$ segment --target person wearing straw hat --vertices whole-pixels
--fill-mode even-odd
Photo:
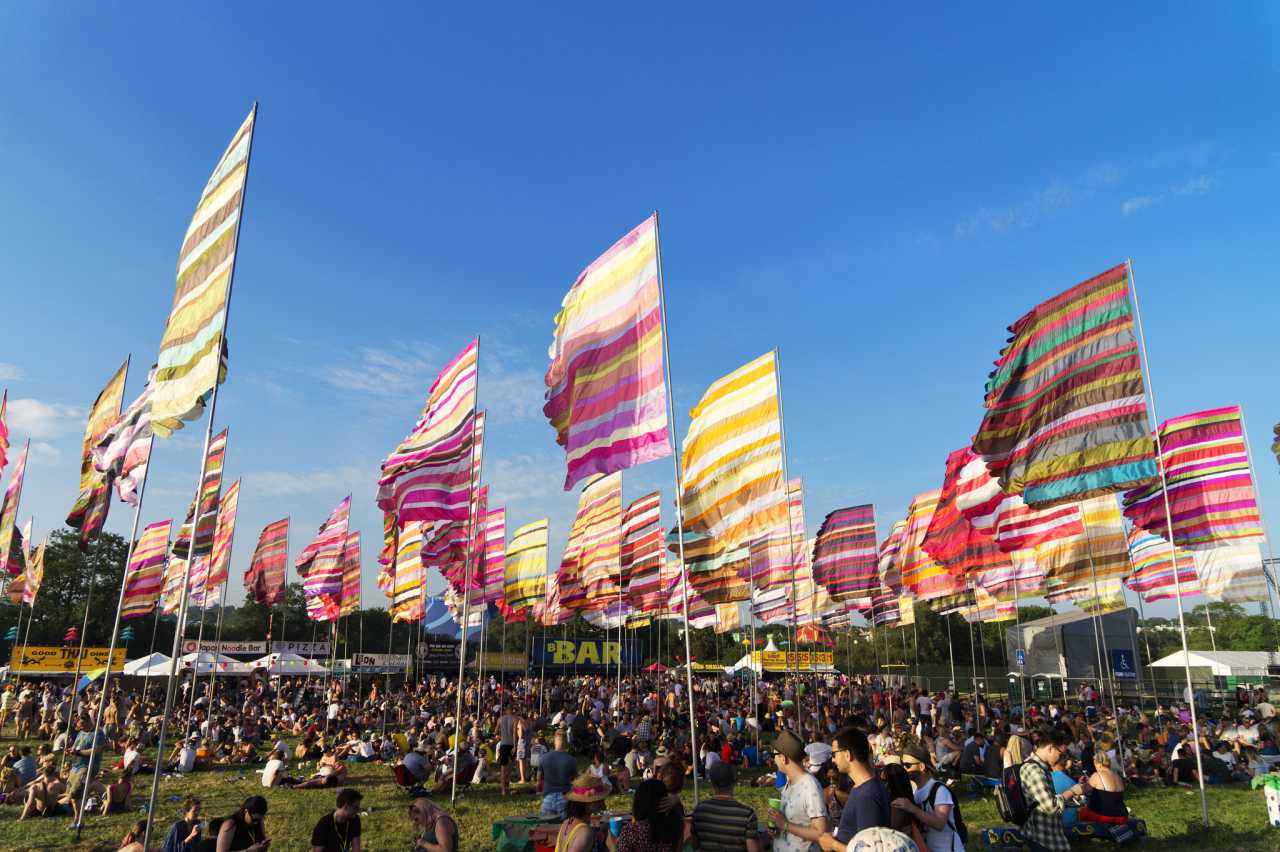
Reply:
[[[590,816],[600,810],[607,795],[607,789],[602,779],[588,771],[576,776],[564,797],[566,804],[566,818],[557,835],[554,852],[591,852],[598,847],[598,839],[590,824]]]

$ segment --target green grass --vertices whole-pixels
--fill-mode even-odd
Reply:
[[[1262,792],[1236,787],[1213,787],[1209,799],[1213,827],[1206,831],[1201,827],[1199,797],[1195,790],[1177,789],[1133,790],[1128,798],[1134,814],[1146,820],[1151,836],[1145,850],[1280,850],[1280,830],[1267,826]],[[119,839],[141,815],[137,809],[145,802],[152,776],[141,776],[134,798],[135,812],[87,819],[80,843],[74,845],[70,818],[17,822],[18,807],[0,804],[0,850],[67,848],[90,850],[116,850]],[[407,797],[395,787],[389,767],[369,764],[350,764],[349,785],[364,792],[364,848],[373,852],[408,849],[413,832],[407,813]],[[249,796],[263,793],[256,773],[234,771],[201,772],[187,778],[162,778],[152,845],[157,850],[170,823],[177,818],[182,797],[190,793],[203,799],[203,818],[229,813]],[[539,799],[528,786],[503,799],[497,785],[485,785],[462,795],[453,811],[461,829],[463,850],[492,850],[491,824],[502,818],[536,811]],[[334,806],[334,790],[265,790],[271,807],[266,824],[274,850],[306,850],[314,822]],[[970,849],[981,849],[978,829],[1000,823],[991,797],[980,799],[961,798],[961,807],[973,834]],[[772,789],[740,786],[738,797],[755,808],[762,821]],[[614,811],[630,811],[628,796],[613,796],[606,805]],[[691,806],[691,790],[686,786],[687,805]]]

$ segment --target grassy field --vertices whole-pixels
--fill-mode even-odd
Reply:
[[[1262,792],[1236,788],[1210,788],[1210,810],[1215,825],[1207,831],[1201,826],[1199,800],[1196,791],[1181,789],[1134,790],[1130,797],[1131,810],[1146,820],[1152,838],[1143,848],[1149,850],[1280,850],[1280,830],[1267,826]],[[140,814],[152,776],[141,776],[133,813],[91,818],[86,823],[80,843],[75,844],[69,818],[17,822],[18,807],[0,804],[0,850],[71,848],[87,850],[115,850],[121,837]],[[407,797],[395,787],[388,766],[351,764],[350,785],[365,793],[363,822],[364,850],[408,850],[413,832],[407,813]],[[234,770],[199,773],[189,778],[162,778],[158,803],[159,816],[152,847],[158,849],[171,822],[177,818],[182,797],[192,793],[203,800],[204,819],[233,811],[246,797],[263,792],[256,773]],[[314,822],[334,806],[334,790],[268,790],[270,810],[266,823],[273,850],[306,850]],[[492,850],[491,827],[494,820],[535,811],[539,800],[530,787],[522,789],[503,799],[496,785],[486,785],[461,796],[454,812],[462,830],[463,850]],[[989,795],[981,799],[961,798],[962,810],[973,835],[970,849],[982,848],[977,830],[1000,822]],[[770,789],[739,787],[739,798],[756,808],[762,822]],[[631,809],[628,796],[613,796],[607,807],[620,812]]]

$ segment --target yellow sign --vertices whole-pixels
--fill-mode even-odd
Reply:
[[[16,646],[12,652],[10,663],[11,673],[54,673],[61,672],[73,674],[77,668],[77,658],[78,646],[48,647],[26,647]],[[108,647],[85,647],[79,667],[82,673],[105,668],[107,661]],[[116,647],[111,666],[113,673],[122,670],[126,660],[126,649]]]
[[[763,656],[763,665],[766,670],[775,671],[798,670],[811,670],[815,667],[832,667],[834,663],[834,653],[825,651],[815,652],[804,651],[798,652],[768,651],[763,652],[757,651],[753,653],[753,662],[759,665]]]

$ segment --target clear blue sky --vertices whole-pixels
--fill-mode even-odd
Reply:
[[[15,437],[35,440],[20,519],[34,513],[38,535],[61,522],[74,497],[84,411],[121,358],[135,356],[127,397],[139,390],[169,311],[178,246],[208,172],[253,101],[261,103],[230,328],[231,362],[217,421],[231,427],[227,474],[244,478],[231,601],[261,526],[288,513],[294,519],[293,553],[344,494],[355,494],[354,524],[365,533],[366,599],[372,599],[379,517],[372,501],[378,462],[410,428],[438,367],[476,333],[483,337],[481,393],[492,414],[484,471],[512,526],[550,514],[554,564],[577,497],[560,492],[564,462],[539,407],[553,312],[580,268],[655,208],[660,210],[678,427],[709,381],[775,345],[781,350],[791,472],[806,481],[809,534],[834,507],[874,501],[882,530],[903,513],[912,494],[939,485],[946,453],[964,444],[979,423],[983,381],[1012,321],[1037,302],[1130,256],[1134,261],[1162,417],[1235,402],[1244,405],[1271,527],[1280,530],[1280,490],[1268,435],[1280,412],[1275,373],[1280,160],[1277,7],[1265,3],[1078,5],[1060,13],[1015,6],[1001,10],[814,7],[801,14],[729,4],[487,8],[465,16],[425,10],[421,5],[231,4],[210,8],[79,3],[0,6],[0,246],[4,259],[0,384],[9,387]],[[196,482],[199,431],[190,428],[157,449],[143,522],[182,514]],[[628,499],[660,485],[670,506],[671,465],[660,461],[625,475]],[[130,513],[116,503],[108,527],[127,535]]]

